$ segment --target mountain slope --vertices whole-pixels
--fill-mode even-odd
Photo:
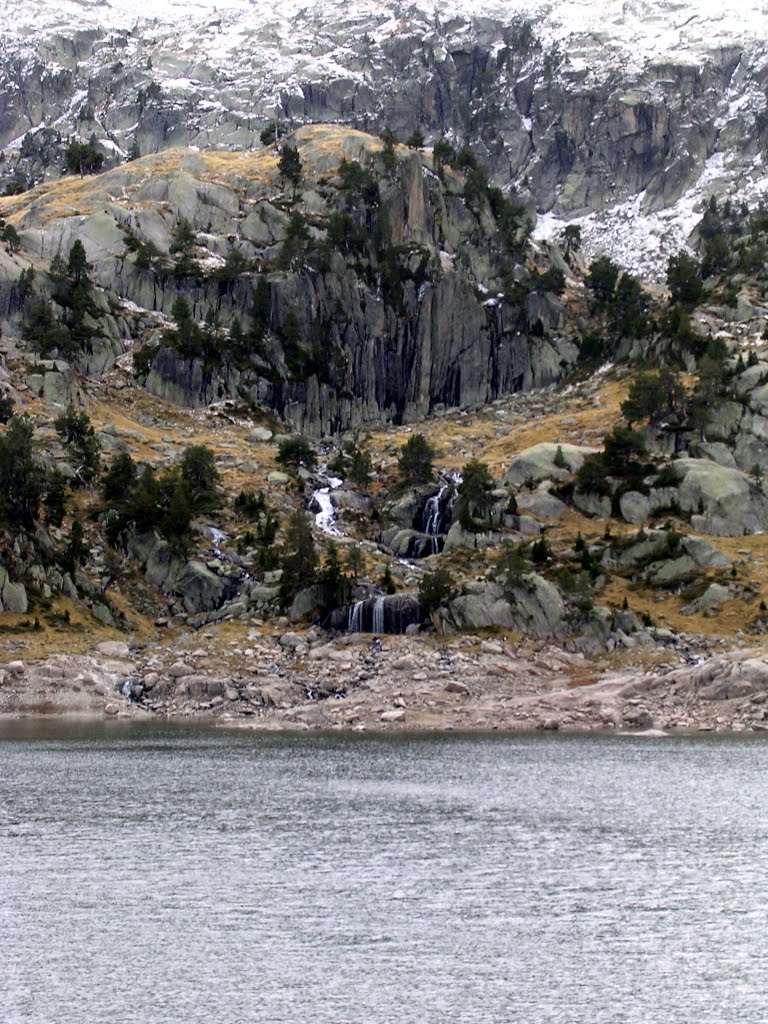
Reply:
[[[768,78],[765,13],[758,0],[741,0],[724,12],[713,3],[635,2],[498,3],[402,4],[380,2],[253,4],[243,1],[154,4],[150,18],[135,0],[104,3],[10,1],[8,22],[0,37],[0,138],[11,174],[20,155],[20,168],[37,180],[64,167],[60,137],[96,135],[109,158],[119,159],[136,143],[143,154],[176,145],[238,149],[256,147],[260,131],[276,116],[290,123],[333,121],[366,129],[392,128],[402,138],[418,126],[430,139],[442,134],[471,147],[491,168],[497,183],[530,193],[540,213],[552,212],[557,224],[595,212],[597,220],[584,223],[588,251],[608,249],[641,269],[657,273],[667,254],[686,241],[694,210],[713,191],[733,190],[750,199],[767,190],[762,155],[768,140],[764,84]]]
[[[279,412],[293,426],[313,435],[336,433],[368,422],[414,420],[442,406],[475,407],[509,392],[557,381],[575,361],[578,352],[560,302],[525,264],[525,211],[495,196],[495,213],[484,194],[469,202],[464,177],[446,168],[435,174],[431,155],[401,146],[393,149],[389,166],[380,140],[333,126],[304,126],[290,137],[302,166],[300,180],[292,186],[280,173],[277,154],[263,147],[253,154],[206,153],[177,149],[134,161],[90,178],[66,178],[0,202],[0,207],[19,233],[23,255],[6,256],[7,284],[0,283],[0,311],[16,320],[19,311],[16,279],[30,257],[40,271],[41,298],[56,290],[47,277],[49,263],[80,240],[103,292],[86,348],[79,346],[75,357],[82,372],[99,373],[130,345],[139,352],[148,389],[161,397],[195,408],[227,395]],[[179,300],[188,306],[187,328],[180,327]],[[181,245],[178,234],[183,225],[190,238]],[[28,323],[33,311],[28,300],[23,312]],[[47,342],[37,338],[38,351],[45,355]]]

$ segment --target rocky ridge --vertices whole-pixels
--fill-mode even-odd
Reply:
[[[87,180],[69,179],[2,202],[3,212],[21,236],[22,252],[0,255],[0,312],[11,337],[20,309],[14,287],[22,270],[31,265],[46,274],[49,261],[80,239],[101,291],[94,293],[93,335],[76,368],[87,374],[100,374],[126,352],[142,349],[147,353],[146,386],[156,396],[195,408],[229,396],[277,411],[296,429],[312,435],[335,433],[374,421],[421,419],[440,405],[474,407],[512,391],[541,386],[560,377],[578,355],[557,297],[532,284],[519,254],[506,253],[487,203],[470,210],[462,196],[463,178],[447,170],[440,180],[428,154],[398,146],[393,173],[381,173],[381,142],[361,133],[314,125],[292,136],[303,164],[301,187],[292,189],[279,177],[275,152],[264,148],[251,155],[200,154],[186,150],[144,158]],[[185,354],[161,342],[176,300],[183,296],[197,322],[213,309],[224,337],[237,316],[247,332],[259,271],[268,283],[266,338],[254,342],[252,366],[232,358],[215,361]],[[181,218],[196,235],[194,274],[179,274],[169,254]],[[342,159],[373,178],[377,199],[366,200],[338,177]],[[305,233],[294,256],[285,254],[297,222]],[[330,232],[341,217],[347,236],[328,249]],[[505,298],[511,272],[521,284],[522,298]],[[385,234],[379,249],[369,253],[367,239],[378,230]],[[318,366],[310,340],[326,349]],[[148,251],[157,254],[148,265],[139,258]],[[358,245],[349,235],[364,232]],[[52,290],[42,277],[42,292]]]
[[[579,369],[566,387],[535,387],[568,374],[580,354],[576,345],[600,313],[583,295],[584,268],[544,245],[524,249],[525,227],[503,235],[487,186],[471,199],[468,176],[437,170],[429,153],[325,126],[311,126],[291,134],[303,171],[289,182],[270,146],[254,154],[161,153],[87,179],[64,179],[0,203],[16,234],[0,256],[5,388],[30,414],[45,464],[78,486],[50,416],[77,402],[93,413],[103,453],[128,454],[173,474],[185,447],[204,438],[222,475],[223,513],[197,519],[185,550],[152,530],[111,535],[129,565],[112,601],[101,599],[118,575],[105,541],[109,512],[82,493],[75,505],[90,521],[87,558],[68,556],[61,525],[9,540],[0,596],[13,629],[39,631],[72,623],[68,600],[108,628],[132,629],[139,608],[168,648],[166,629],[201,630],[229,620],[253,629],[313,619],[336,631],[408,632],[405,651],[433,630],[557,641],[568,658],[618,652],[633,667],[641,653],[677,652],[690,617],[760,634],[766,629],[759,556],[768,510],[761,465],[768,461],[763,416],[766,317],[761,282],[740,277],[725,307],[713,305],[721,287],[714,281],[687,350],[671,353],[693,369],[709,332],[717,342],[717,389],[694,420],[691,385],[682,381],[671,424],[650,418],[642,433],[649,460],[641,463],[632,437],[627,465],[602,462],[633,369]],[[317,514],[315,537],[331,533],[356,560],[347,595],[328,619],[322,582],[299,588],[283,603],[282,570],[263,563],[234,497],[260,484],[283,518],[304,506]],[[302,662],[324,643],[301,631],[281,634],[278,657],[260,649],[255,681],[241,665],[233,681],[184,661],[127,691],[162,713],[220,708],[260,682],[277,687],[279,703],[316,699],[316,684]],[[17,336],[31,305],[20,273],[34,267],[33,294],[67,304],[60,252],[80,242],[94,282],[85,324],[91,338],[69,358],[33,358]],[[372,457],[367,483],[333,482],[327,468],[278,470],[276,458],[285,425],[330,438],[317,446],[325,460],[361,443]],[[397,481],[400,447],[427,413],[441,473],[415,488]],[[460,476],[477,456],[489,461],[479,523],[473,508],[448,505],[428,523],[427,505],[460,488]],[[261,286],[263,323],[250,368],[236,357],[234,318],[256,304]],[[614,338],[617,354],[643,359],[670,349],[658,304],[655,335]],[[429,610],[416,595],[434,569],[449,566],[457,581]],[[217,345],[186,353],[180,344],[184,323],[194,343],[196,323]],[[370,252],[385,213],[388,225],[386,251]],[[465,681],[463,667],[454,685],[483,693],[482,674]],[[341,239],[330,245],[334,217],[347,215]],[[258,686],[246,698],[256,709],[270,704]],[[366,673],[371,664],[353,659],[343,673]],[[346,209],[365,219],[365,241],[351,242],[360,225]],[[361,205],[346,207],[350,173]],[[376,711],[402,721],[400,704]],[[745,549],[735,546],[744,533],[755,537]],[[397,668],[386,661],[384,686]],[[586,482],[590,461],[601,469]]]
[[[293,126],[322,120],[375,131],[387,125],[404,138],[415,128],[471,145],[502,185],[511,184],[531,195],[538,211],[554,213],[541,230],[593,213],[583,224],[586,242],[593,251],[609,250],[626,264],[657,269],[686,239],[710,193],[765,194],[765,13],[756,0],[741,0],[726,11],[711,4],[675,4],[660,0],[607,5],[585,2],[481,5],[469,0],[433,7],[376,3],[254,6],[238,0],[216,5],[168,3],[148,15],[130,0],[101,5],[12,1],[0,43],[1,143],[9,176],[16,164],[34,179],[61,172],[61,138],[95,135],[108,159],[122,159],[135,143],[143,154],[182,145],[235,150],[253,150],[264,127],[278,118]]]

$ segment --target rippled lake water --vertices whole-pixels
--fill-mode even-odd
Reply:
[[[238,1024],[244,1022],[307,1024],[544,1024],[763,1024],[768,1018],[768,742],[759,738],[487,737],[262,736],[117,723],[96,727],[17,723],[0,727],[0,1020],[5,1024]]]

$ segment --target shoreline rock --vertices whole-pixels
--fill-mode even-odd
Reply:
[[[131,660],[113,660],[100,653],[5,664],[0,673],[0,718],[67,718],[78,716],[196,721],[221,727],[270,730],[519,732],[523,731],[669,733],[768,731],[768,653],[736,649],[690,665],[668,651],[665,664],[648,668],[640,659],[616,669],[607,659],[597,661],[550,644],[494,638],[390,638],[360,634],[330,639],[310,633],[287,645],[279,635],[250,635],[241,644],[226,645],[210,634],[191,651],[188,636],[168,647],[134,651]]]

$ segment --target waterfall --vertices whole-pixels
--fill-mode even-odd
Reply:
[[[449,488],[447,484],[442,486],[438,492],[427,500],[424,509],[422,520],[422,532],[430,538],[430,554],[435,554],[439,552],[440,548],[438,537],[444,533],[445,505],[445,495]]]
[[[340,617],[336,619],[334,628],[346,628],[349,633],[393,634],[404,633],[408,625],[420,623],[423,617],[423,611],[417,595],[409,593],[392,595],[381,595],[356,602],[340,610]]]
[[[227,557],[225,553],[222,550],[222,546],[223,542],[229,539],[229,534],[222,530],[213,526],[209,526],[207,529],[215,552],[218,557]]]
[[[132,696],[132,682],[130,678],[126,678],[122,686],[121,691],[122,696],[128,700],[130,700]]]
[[[384,622],[385,598],[381,596],[374,600],[372,612],[372,633],[377,634],[384,633]]]
[[[331,490],[339,487],[343,481],[339,478],[325,476],[326,485],[313,491],[310,501],[310,507],[315,507],[319,510],[315,515],[315,523],[320,530],[330,536],[339,537],[344,536],[343,532],[335,525],[336,513],[330,494]]]
[[[364,601],[358,601],[349,607],[348,622],[348,632],[355,633],[362,632],[363,621],[363,615]]]

